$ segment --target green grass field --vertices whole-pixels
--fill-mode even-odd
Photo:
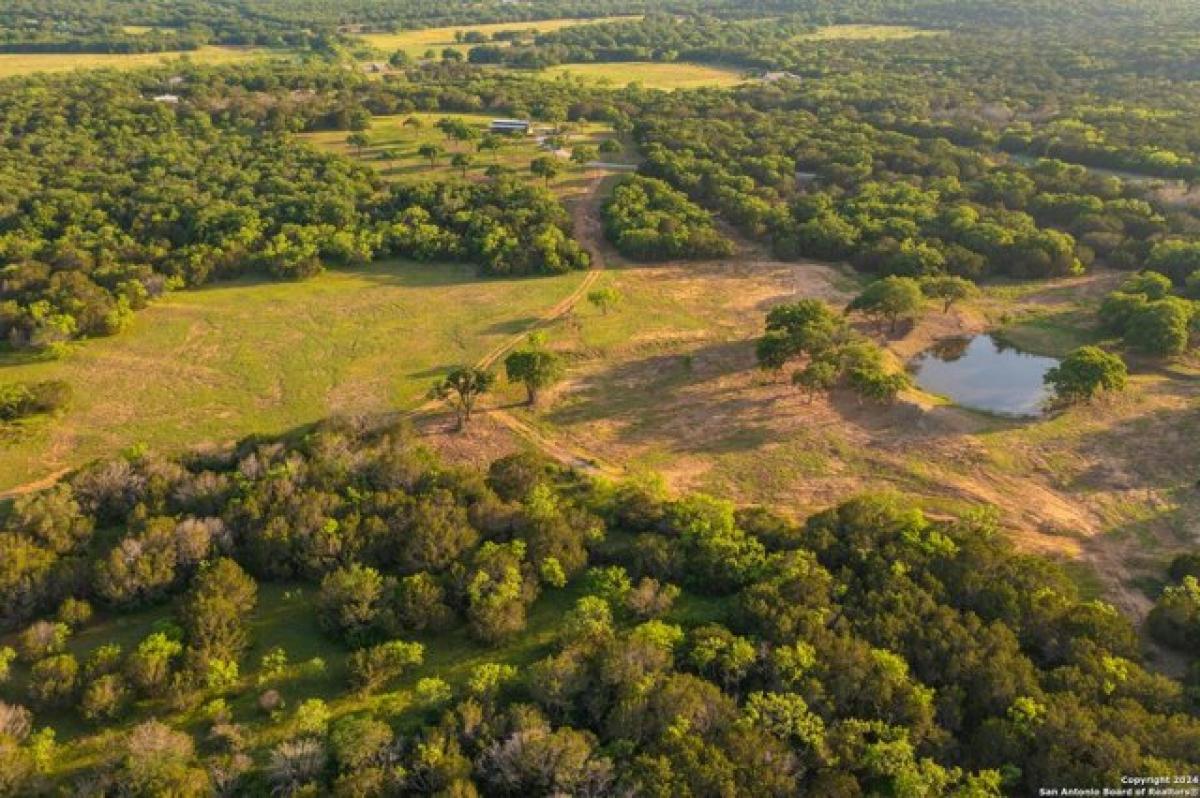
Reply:
[[[3,381],[63,379],[73,386],[73,407],[60,417],[38,420],[0,440],[0,492],[141,442],[164,453],[206,441],[227,441],[253,432],[278,433],[335,413],[407,408],[418,404],[436,375],[458,363],[472,362],[533,322],[540,313],[570,293],[584,279],[582,274],[515,280],[479,280],[472,266],[389,262],[350,271],[332,271],[305,282],[240,281],[170,295],[137,315],[133,328],[113,338],[80,342],[63,360],[20,364],[10,355],[0,372]]]
[[[269,51],[257,48],[218,46],[206,46],[193,51],[125,54],[63,53],[13,54],[0,54],[0,78],[43,72],[64,72],[79,69],[113,68],[124,69],[157,66],[183,59],[193,63],[209,65],[230,63],[250,60],[265,56]]]
[[[533,21],[484,24],[422,29],[391,33],[375,33],[363,34],[359,37],[373,48],[388,52],[402,51],[412,57],[421,57],[429,50],[433,50],[439,58],[442,50],[449,47],[462,52],[476,45],[456,43],[455,33],[475,32],[490,37],[498,32],[535,30],[541,33],[547,33],[573,26],[640,18],[636,16],[604,17],[588,19],[566,18]]]
[[[379,171],[391,181],[461,178],[461,170],[450,165],[451,158],[458,152],[469,154],[474,159],[466,175],[480,178],[488,165],[498,164],[527,174],[531,159],[548,154],[532,136],[502,138],[503,147],[495,152],[476,152],[473,144],[448,141],[435,125],[443,117],[462,119],[482,132],[495,116],[483,114],[447,114],[418,113],[402,115],[374,117],[369,130],[370,145],[361,149],[347,144],[348,132],[335,131],[306,134],[305,138],[313,145],[355,158]],[[607,126],[595,123],[572,126],[568,144],[596,144],[614,134]],[[580,180],[583,170],[563,160],[564,172],[551,183],[560,194],[571,194],[582,188],[586,181]],[[446,151],[434,164],[417,153],[424,144],[436,144]],[[603,156],[604,160],[633,161],[635,156],[628,152],[620,156]],[[420,121],[419,127],[403,124],[410,118]]]
[[[622,87],[636,82],[645,88],[666,90],[729,87],[745,82],[746,78],[741,72],[733,69],[688,63],[632,62],[569,64],[545,70],[539,74],[551,79],[566,75],[594,84]]]
[[[908,39],[921,36],[938,35],[942,32],[908,26],[898,25],[844,24],[820,27],[816,32],[798,38],[806,40],[890,40]]]

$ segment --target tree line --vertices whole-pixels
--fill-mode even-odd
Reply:
[[[572,238],[569,216],[550,192],[503,176],[485,184],[452,183],[389,188],[371,171],[344,157],[322,153],[273,128],[271,113],[251,128],[217,97],[205,96],[220,112],[206,110],[200,101],[175,107],[146,98],[153,78],[108,74],[76,79],[37,78],[13,84],[1,100],[0,181],[6,198],[0,209],[0,336],[14,347],[52,351],[74,338],[120,332],[136,311],[165,291],[255,271],[283,278],[307,277],[330,265],[364,263],[387,256],[460,260],[478,264],[486,275],[545,274],[587,266],[587,255]],[[365,126],[370,113],[357,104],[333,125]],[[314,124],[326,124],[327,99],[310,108]]]
[[[44,787],[55,738],[44,730],[45,713],[75,711],[98,729],[120,721],[129,730],[75,778],[124,792],[267,794],[302,789],[361,795],[438,790],[487,794],[668,790],[672,794],[857,794],[910,788],[949,796],[1023,794],[1040,787],[1112,784],[1124,773],[1186,772],[1200,750],[1200,721],[1185,685],[1144,669],[1134,627],[1107,603],[1082,599],[1068,577],[1045,559],[1013,553],[989,512],[933,522],[895,497],[863,496],[801,522],[700,494],[671,499],[645,484],[594,485],[526,453],[499,459],[485,472],[441,464],[397,429],[332,421],[291,442],[257,439],[173,461],[141,453],[88,466],[52,488],[20,499],[4,515],[0,537],[0,618],[21,633],[0,655],[0,731],[0,782],[19,793]],[[331,667],[325,660],[292,661],[285,648],[248,658],[261,581],[310,584],[320,629],[345,645],[345,694],[369,694],[408,684],[414,697],[405,734],[371,710],[334,715],[325,700],[307,699],[289,710],[286,698]],[[84,649],[72,642],[100,609],[111,615],[161,606],[164,620],[129,649],[101,642]],[[523,673],[504,663],[505,646],[525,630],[535,602],[566,590],[570,607]],[[453,684],[424,667],[429,651],[458,629],[496,655]],[[814,308],[777,313],[777,327],[806,315],[809,340],[823,323]],[[180,711],[199,712],[206,743],[169,721]],[[267,720],[253,721],[232,700],[248,692]],[[266,739],[251,735],[247,724],[284,724]]]

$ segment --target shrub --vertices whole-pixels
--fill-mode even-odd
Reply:
[[[65,408],[71,400],[72,390],[67,383],[60,381],[47,381],[34,383],[13,383],[0,385],[0,421],[11,421],[41,414],[50,414]]]
[[[1120,357],[1093,346],[1086,346],[1077,349],[1068,354],[1059,365],[1047,372],[1044,379],[1059,401],[1070,404],[1089,400],[1103,392],[1114,392],[1123,390],[1127,383],[1127,367]]]
[[[364,692],[369,692],[400,676],[409,668],[421,664],[424,656],[424,647],[420,644],[396,640],[356,651],[351,655],[349,664],[352,684]]]

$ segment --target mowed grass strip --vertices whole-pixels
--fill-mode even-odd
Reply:
[[[568,295],[585,278],[582,273],[530,279],[480,279],[472,266],[389,261],[353,270],[332,271],[302,282],[239,281],[169,295],[138,314],[132,328],[116,337],[82,342],[61,360],[20,364],[0,359],[0,381],[64,380],[74,388],[72,406],[58,418],[40,420],[0,438],[0,492],[140,443],[165,453],[204,442],[225,442],[252,433],[280,433],[334,414],[406,409],[420,404],[435,378],[454,365],[473,362],[535,322],[540,314]]]
[[[420,57],[431,48],[440,58],[441,50],[450,47],[462,52],[478,44],[456,42],[454,34],[474,32],[489,38],[500,32],[522,32],[534,30],[540,33],[548,33],[572,26],[641,19],[638,15],[589,18],[568,18],[442,27],[404,31],[395,33],[373,33],[361,34],[360,38],[373,48],[389,52],[402,51],[413,57]],[[505,47],[506,41],[490,42]]]
[[[567,64],[547,69],[538,74],[549,79],[556,79],[566,75],[589,83],[620,88],[632,83],[639,83],[643,88],[665,90],[731,87],[747,81],[746,75],[735,69],[716,66],[677,62],[670,63],[656,62],[613,62],[605,63]]]
[[[226,46],[205,46],[196,50],[125,54],[83,53],[66,53],[0,54],[0,78],[44,72],[65,72],[80,69],[114,68],[125,69],[159,66],[183,60],[195,64],[213,65],[246,61],[266,56],[272,52],[261,48]]]

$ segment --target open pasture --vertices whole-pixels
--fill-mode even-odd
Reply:
[[[568,64],[548,69],[539,74],[551,79],[568,76],[590,83],[620,88],[632,83],[640,84],[643,88],[666,90],[730,87],[746,81],[746,77],[740,71],[729,68],[689,63],[634,62]]]
[[[253,432],[279,433],[333,414],[406,409],[421,403],[434,378],[455,364],[472,362],[534,322],[537,315],[569,294],[585,277],[580,273],[536,279],[479,280],[472,266],[391,261],[351,270],[331,271],[304,282],[240,281],[169,295],[138,315],[133,328],[113,338],[84,341],[59,361],[0,365],[0,377],[7,381],[65,380],[74,388],[74,402],[62,417],[35,421],[0,438],[0,492],[142,442],[163,454],[199,443],[228,441]]]
[[[251,60],[266,55],[268,51],[258,48],[223,46],[205,46],[193,51],[179,51],[148,53],[120,54],[86,53],[42,53],[24,54],[8,53],[0,54],[0,78],[43,72],[68,72],[73,70],[106,68],[129,69],[158,66],[179,61],[208,65],[232,63]]]
[[[573,26],[636,19],[636,15],[585,19],[565,18],[518,22],[493,23],[410,30],[393,33],[369,33],[359,35],[372,48],[388,52],[403,51],[411,57],[421,58],[428,50],[434,50],[439,58],[443,49],[450,48],[463,52],[476,44],[456,41],[456,34],[476,33],[490,40],[496,33],[536,31],[540,33],[547,33]]]
[[[477,142],[457,142],[447,138],[437,127],[438,120],[449,118],[464,121],[482,135],[495,115],[417,113],[374,118],[367,133],[369,144],[359,147],[348,142],[350,135],[342,130],[308,134],[304,137],[313,145],[350,156],[378,170],[389,180],[406,181],[468,177],[481,180],[488,166],[497,165],[528,174],[530,162],[535,158],[549,154],[536,135],[499,137],[500,147],[494,151],[478,151]],[[597,145],[614,134],[608,126],[598,123],[570,124],[566,143],[570,146],[581,144]],[[561,195],[576,195],[584,189],[588,180],[581,179],[582,170],[564,159],[562,174],[550,182]],[[433,159],[421,154],[421,148],[427,145],[439,146],[444,152]],[[466,168],[452,165],[455,154],[465,154],[472,160]],[[619,156],[602,156],[602,160],[630,160]]]

